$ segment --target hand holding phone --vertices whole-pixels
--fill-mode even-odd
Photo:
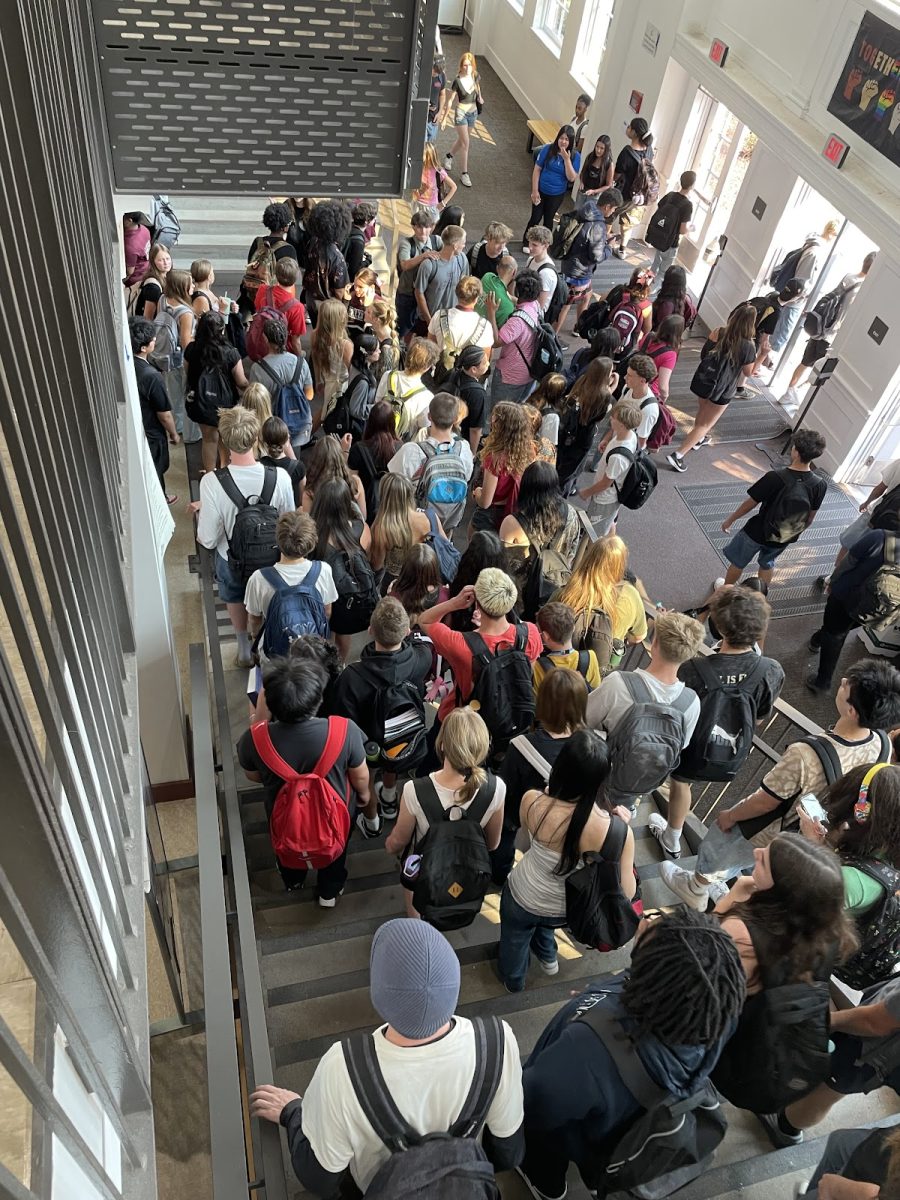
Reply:
[[[820,802],[813,794],[809,793],[802,796],[798,802],[799,806],[810,819],[824,826],[828,825],[828,816],[826,811]]]

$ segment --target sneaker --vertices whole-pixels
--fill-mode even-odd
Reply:
[[[626,255],[626,251],[622,247],[617,247],[612,250],[613,255],[620,259],[625,259]]]
[[[818,652],[821,647],[821,630],[816,630],[811,636],[808,642],[808,649],[813,652]]]
[[[660,864],[660,876],[668,888],[690,907],[702,912],[706,911],[709,900],[709,887],[695,884],[693,872],[677,866],[673,862],[665,861]]]
[[[793,1145],[800,1145],[804,1139],[802,1130],[795,1134],[785,1133],[781,1128],[778,1120],[779,1114],[775,1113],[768,1114],[757,1114],[758,1119],[763,1126],[773,1146],[778,1149]]]
[[[243,653],[239,650],[236,657],[235,664],[237,668],[250,668],[255,665],[252,651],[249,650]]]
[[[564,343],[559,340],[559,347],[563,352],[567,352],[570,348],[569,344]]]
[[[806,676],[804,682],[807,689],[816,694],[824,695],[830,693],[830,685],[823,685],[819,683],[817,676],[817,672],[811,671]]]
[[[667,828],[666,819],[659,813],[651,813],[648,820],[648,826],[652,835],[658,843],[667,859],[676,860],[680,858],[682,852],[680,846],[673,850],[667,845],[664,839]]]
[[[470,176],[468,172],[463,172],[460,177],[460,181],[464,187],[472,187],[472,182]]]
[[[711,434],[706,434],[694,445],[693,450],[696,450],[710,443],[711,441]]]
[[[785,392],[781,397],[777,398],[776,403],[785,408],[795,408],[799,407],[800,399],[800,395],[796,388],[788,387]]]
[[[728,894],[729,889],[726,882],[719,880],[711,880],[708,886],[709,898],[714,905],[718,903],[722,898]]]
[[[745,398],[754,394],[755,394],[753,390],[745,386],[740,386],[735,389],[734,398]]]
[[[376,816],[376,826],[373,830],[367,823],[364,813],[360,812],[357,816],[356,821],[356,827],[365,839],[373,839],[378,837],[382,833],[384,822],[382,816]]]
[[[555,976],[559,971],[559,963],[558,958],[554,958],[552,961],[546,962],[536,957],[541,970],[548,976]]]
[[[529,1194],[537,1200],[564,1200],[567,1194],[567,1184],[564,1188],[564,1191],[557,1197],[552,1197],[538,1190],[525,1173],[524,1168],[520,1166],[515,1168],[515,1171],[523,1182],[528,1190]]]
[[[177,503],[178,498],[177,494],[166,494],[165,497],[167,505],[171,506]]]
[[[725,584],[725,580],[724,576],[720,576],[715,579],[713,583],[713,590],[716,591],[723,587]]]
[[[393,820],[397,818],[399,811],[399,790],[395,789],[393,798],[385,798],[383,789],[379,788],[379,807],[382,817],[386,820]]]
[[[443,169],[448,172],[452,170],[453,162],[453,155],[448,152],[445,156],[443,165]]]
[[[344,893],[344,889],[342,888],[337,897],[327,898],[319,896],[318,899],[318,903],[320,907],[328,909],[335,908],[337,899]]]
[[[829,576],[821,575],[815,581],[814,586],[820,591],[824,592],[828,581]]]
[[[687,468],[682,456],[676,452],[672,452],[666,456],[666,460],[674,470],[681,473],[685,472]]]

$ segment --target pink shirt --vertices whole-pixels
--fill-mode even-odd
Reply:
[[[641,348],[639,352],[652,357],[658,371],[665,368],[673,370],[677,362],[678,354],[673,348],[661,349],[663,343],[649,338]],[[658,378],[654,378],[650,385],[653,394],[658,397],[660,393]],[[656,351],[655,355],[650,353]]]
[[[530,365],[534,350],[538,326],[543,318],[538,300],[526,302],[518,307],[499,330],[499,336],[501,347],[497,365],[503,382],[512,385],[523,385],[532,381]],[[525,313],[534,328],[530,327],[518,314]]]

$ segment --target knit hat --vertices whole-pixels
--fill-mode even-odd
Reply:
[[[517,599],[516,585],[508,574],[500,568],[484,568],[479,574],[475,584],[475,597],[479,607],[488,617],[497,618],[505,615],[515,606]]]
[[[370,960],[370,996],[375,1009],[401,1036],[412,1039],[428,1038],[448,1023],[456,1008],[460,983],[460,965],[454,950],[442,934],[424,921],[398,917],[382,925],[373,938]]]

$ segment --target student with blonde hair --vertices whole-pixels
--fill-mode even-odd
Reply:
[[[502,222],[492,221],[486,226],[483,238],[474,244],[468,255],[472,275],[480,280],[489,272],[497,273],[502,258],[508,254],[507,244],[513,236],[513,230]]]
[[[339,299],[326,299],[318,304],[316,324],[311,336],[310,356],[315,386],[313,405],[313,427],[315,431],[346,386],[353,352],[353,343],[348,334],[347,306]]]
[[[334,480],[342,480],[347,485],[361,517],[364,521],[367,515],[365,493],[358,475],[350,471],[340,442],[334,435],[326,435],[316,443],[309,458],[304,489],[303,510],[311,513],[317,489],[327,482]]]
[[[162,293],[157,301],[154,322],[157,328],[156,344],[150,360],[163,374],[177,429],[187,444],[201,439],[200,429],[185,414],[186,380],[184,365],[184,351],[193,340],[196,327],[196,318],[192,306],[192,292],[193,282],[189,271],[171,269],[166,275]]]
[[[408,346],[404,368],[385,373],[379,381],[376,393],[376,401],[385,400],[390,404],[395,416],[395,429],[397,436],[406,441],[427,423],[426,418],[433,392],[423,381],[423,375],[434,367],[438,358],[438,346],[424,338],[414,337]]]
[[[438,346],[440,358],[432,374],[433,382],[440,385],[454,368],[458,354],[467,346],[476,345],[489,350],[493,345],[493,334],[489,321],[476,311],[476,305],[482,297],[483,289],[481,281],[473,275],[464,275],[456,285],[455,292],[457,302],[455,307],[444,308],[435,313],[428,326],[428,338]]]
[[[619,500],[618,487],[626,477],[638,450],[637,432],[643,419],[640,409],[635,404],[619,402],[610,411],[611,436],[602,455],[593,483],[578,492],[582,499],[589,500],[596,498],[592,516],[594,527],[598,536],[602,537],[614,531],[618,514]]]
[[[149,321],[153,321],[157,313],[160,298],[163,294],[167,274],[172,269],[173,261],[169,248],[161,242],[155,242],[150,247],[147,254],[148,266],[142,278],[140,287],[134,304],[134,315],[143,317]]]
[[[209,259],[198,259],[191,263],[190,272],[193,282],[193,296],[192,305],[194,312],[198,319],[205,313],[211,311],[218,312],[224,315],[231,311],[231,306],[227,300],[220,300],[212,290],[215,279],[213,265]]]
[[[602,672],[618,665],[627,643],[642,642],[647,635],[647,622],[643,601],[636,587],[625,578],[628,561],[627,547],[620,537],[613,535],[589,543],[574,568],[569,580],[555,595],[553,599],[570,607],[575,613],[576,621],[572,639],[575,646],[595,650]]]
[[[450,87],[450,101],[448,111],[455,109],[454,120],[457,135],[452,147],[445,157],[444,168],[449,172],[452,168],[455,154],[459,156],[460,182],[466,187],[472,186],[468,168],[468,157],[471,130],[475,127],[478,115],[484,105],[475,55],[468,51],[461,56],[457,75]]]
[[[419,844],[429,830],[428,810],[435,799],[443,811],[458,808],[463,814],[475,803],[479,804],[479,823],[483,829],[488,850],[494,850],[499,843],[504,813],[505,784],[484,767],[490,748],[490,737],[484,721],[474,709],[465,706],[450,713],[437,735],[436,748],[442,767],[423,778],[409,781],[403,788],[397,821],[385,844],[387,853],[402,853],[415,836]],[[401,882],[404,887],[408,917],[418,917],[411,898],[416,879],[408,857],[401,867]]]
[[[401,362],[400,341],[398,333],[398,313],[393,303],[381,297],[375,297],[368,310],[368,319],[373,333],[378,340],[380,348],[380,356],[374,364],[374,373],[377,380],[390,371],[399,369]]]
[[[416,507],[414,483],[404,477],[389,472],[381,478],[378,513],[371,527],[372,539],[370,557],[375,572],[383,570],[391,581],[399,576],[407,554],[412,546],[424,542],[431,532],[430,518]],[[440,534],[445,533],[438,520],[437,525]]]
[[[412,202],[427,209],[435,218],[457,191],[457,185],[450,177],[447,171],[441,167],[433,143],[426,142],[423,149],[422,167],[419,187],[412,192]]]
[[[367,266],[357,272],[353,279],[347,306],[348,322],[348,331],[353,338],[362,332],[370,322],[370,309],[377,295],[379,283],[377,273]]]

